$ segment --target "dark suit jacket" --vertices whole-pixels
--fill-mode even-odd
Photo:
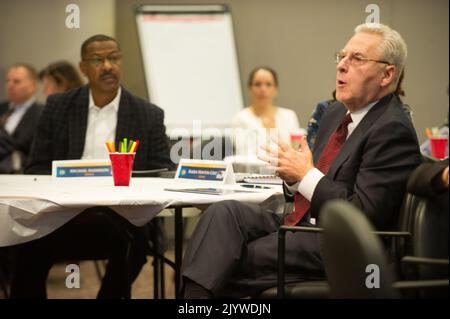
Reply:
[[[13,133],[14,134],[9,135],[4,129],[0,135],[0,139],[4,140],[0,144],[5,145],[9,145],[13,147],[8,154],[3,154],[3,157],[5,157],[13,151],[19,151],[22,157],[22,162],[25,164],[29,155],[33,138],[37,125],[39,117],[43,109],[43,105],[35,103],[29,107],[29,108],[23,116],[17,126]],[[0,104],[0,116],[7,111],[9,106],[9,102],[5,102]]]
[[[448,193],[448,189],[445,189],[440,181],[443,170],[449,165],[449,158],[445,159],[446,160],[430,163],[424,163],[422,164],[414,170],[408,180],[408,184],[407,186],[408,192],[421,196],[428,197],[435,197],[440,195],[444,193]]]
[[[370,110],[348,138],[332,164],[328,172],[319,182],[312,197],[310,212],[311,216],[317,218],[324,202],[334,199],[344,199],[350,202],[363,211],[377,229],[390,229],[397,221],[397,217],[403,198],[408,177],[411,172],[422,161],[416,134],[411,122],[407,117],[398,98],[391,93],[383,98]],[[338,101],[329,106],[321,121],[313,154],[314,164],[317,162],[329,139],[346,114],[347,110],[343,104]]]
[[[61,94],[56,94],[48,97],[47,102],[41,117],[33,144],[29,163],[25,170],[27,174],[50,174],[52,160],[80,159],[83,153],[87,126],[89,97],[89,89],[87,85]],[[116,130],[116,145],[124,138],[140,140],[134,163],[133,170],[143,170],[161,168],[171,168],[172,164],[169,157],[169,152],[164,123],[164,111],[157,106],[135,96],[122,88],[118,112],[118,120]]]

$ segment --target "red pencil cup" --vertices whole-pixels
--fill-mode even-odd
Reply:
[[[431,137],[430,140],[432,156],[438,159],[444,159],[446,156],[446,151],[448,143],[448,137]]]
[[[134,161],[135,153],[109,153],[112,166],[112,173],[114,181],[114,186],[129,186]]]

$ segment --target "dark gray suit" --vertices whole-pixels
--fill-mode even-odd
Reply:
[[[21,157],[21,162],[25,165],[28,159],[34,135],[40,115],[43,109],[43,105],[34,102],[28,109],[23,116],[12,134],[10,135],[2,128],[0,128],[0,173],[13,173],[11,160],[9,157],[13,151],[18,151]],[[9,102],[0,103],[0,117],[9,109]]]
[[[346,199],[362,210],[378,229],[388,229],[392,227],[398,213],[404,193],[408,175],[422,160],[415,131],[410,121],[406,116],[397,97],[390,94],[380,100],[366,115],[349,137],[333,162],[328,173],[319,182],[312,197],[309,215],[320,218],[319,213],[322,206],[328,200],[339,198]],[[182,274],[212,292],[216,296],[242,297],[276,285],[277,253],[277,230],[281,222],[281,217],[257,205],[252,205],[231,201],[214,204],[205,211],[191,239],[185,255]],[[287,233],[286,248],[287,281],[309,280],[321,277],[324,273],[320,249],[320,235],[309,233]],[[347,111],[343,104],[336,102],[328,108],[322,120],[318,133],[313,156],[316,164],[330,137],[344,117]],[[305,218],[301,223],[309,222]]]

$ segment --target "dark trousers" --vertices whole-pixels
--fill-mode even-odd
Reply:
[[[209,207],[202,216],[190,240],[183,259],[182,276],[195,282],[212,292],[215,297],[239,297],[250,296],[268,288],[276,286],[277,282],[277,260],[278,238],[277,230],[282,220],[281,216],[258,205],[241,203],[236,201],[223,201]],[[287,233],[286,240],[286,282],[320,279],[324,277],[324,272],[322,260],[320,253],[320,235],[313,233]]]
[[[131,285],[137,277],[146,261],[145,243],[146,237],[144,229],[132,225],[125,219],[107,208],[97,207],[86,210],[58,229],[44,237],[30,242],[14,246],[15,261],[14,270],[11,286],[11,298],[46,298],[46,280],[50,269],[54,263],[64,261],[69,263],[74,260],[108,259],[105,273],[99,293],[97,298],[126,298],[130,296]],[[83,273],[79,273],[82,279]]]

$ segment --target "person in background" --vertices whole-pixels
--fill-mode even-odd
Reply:
[[[37,88],[37,72],[31,65],[24,63],[16,63],[9,67],[6,77],[6,92],[8,100],[0,104],[0,174],[11,173],[21,173],[29,156],[34,133],[37,125],[38,119],[43,109],[42,105],[36,102],[35,96]]]
[[[448,195],[449,185],[449,159],[444,159],[446,160],[431,163],[429,162],[423,163],[414,170],[408,180],[408,192],[425,197],[436,197],[445,193]]]
[[[50,64],[39,72],[39,77],[43,84],[43,92],[46,98],[47,97],[52,94],[65,92],[75,88],[81,87],[84,84],[76,68],[70,63],[66,61],[59,61]]]
[[[398,84],[394,93],[402,103],[402,106],[405,112],[410,120],[413,121],[413,112],[411,107],[403,102],[402,97],[406,97],[406,95],[402,85],[405,75],[405,71],[404,69],[400,76]]]
[[[268,67],[257,67],[251,71],[248,81],[248,86],[251,98],[251,105],[243,109],[236,114],[232,122],[234,128],[244,129],[246,136],[245,141],[248,143],[239,148],[239,140],[237,144],[236,154],[241,155],[257,155],[259,147],[255,140],[264,141],[270,136],[267,135],[268,129],[276,129],[277,135],[280,140],[286,143],[291,143],[291,133],[298,131],[300,128],[298,119],[296,113],[292,110],[275,105],[274,100],[278,93],[278,77],[275,71]],[[241,136],[236,137],[242,140]]]
[[[311,150],[313,150],[316,136],[318,131],[321,119],[324,113],[330,104],[336,101],[336,92],[335,89],[332,93],[332,99],[319,102],[313,111],[307,126],[307,139],[308,145]]]

